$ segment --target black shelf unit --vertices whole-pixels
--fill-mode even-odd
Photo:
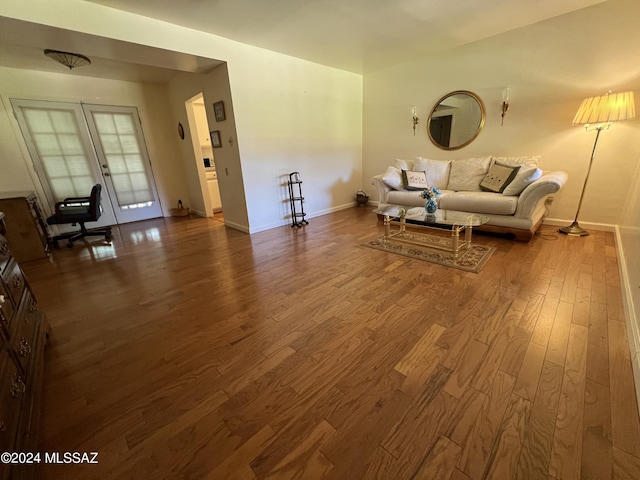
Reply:
[[[305,225],[309,222],[305,219],[306,213],[305,215],[303,204],[304,198],[302,195],[302,183],[299,172],[292,172],[289,176],[288,183],[292,223],[291,227],[297,227],[299,228]]]

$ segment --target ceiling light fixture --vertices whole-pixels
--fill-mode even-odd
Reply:
[[[82,66],[91,64],[91,60],[87,57],[83,55],[75,53],[61,51],[49,49],[45,49],[44,54],[48,57],[54,60],[71,69]]]

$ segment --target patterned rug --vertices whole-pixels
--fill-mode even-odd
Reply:
[[[468,272],[479,273],[496,249],[492,247],[472,243],[470,247],[462,250],[456,259],[453,259],[449,253],[445,251],[437,250],[431,248],[409,244],[396,241],[384,242],[382,236],[363,244],[364,246],[380,250],[434,263],[441,265],[460,269]],[[450,239],[428,235],[419,235],[420,241],[427,242],[433,245],[437,245],[446,246]],[[406,237],[416,237],[417,235],[406,233]]]

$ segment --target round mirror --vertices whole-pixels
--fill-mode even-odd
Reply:
[[[469,144],[478,136],[485,122],[485,108],[481,99],[472,92],[460,90],[452,92],[444,96],[436,103],[429,116],[427,130],[430,140],[438,147],[445,150],[454,150],[459,149]]]

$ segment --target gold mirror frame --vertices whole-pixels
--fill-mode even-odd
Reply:
[[[478,136],[484,125],[486,114],[485,107],[480,97],[472,92],[464,90],[458,90],[449,93],[440,98],[436,103],[429,115],[426,129],[430,139],[434,145],[443,150],[455,150],[460,149],[470,144]],[[441,108],[444,101],[456,95],[467,96],[475,101],[480,110],[480,119],[474,132],[464,136],[464,140],[452,146],[439,143],[432,133],[432,123],[435,118],[440,118],[449,117],[448,124],[448,136],[450,141],[453,121],[453,115],[444,115],[433,117],[439,107]],[[440,129],[447,132],[447,125]],[[473,125],[475,126],[475,121]]]

